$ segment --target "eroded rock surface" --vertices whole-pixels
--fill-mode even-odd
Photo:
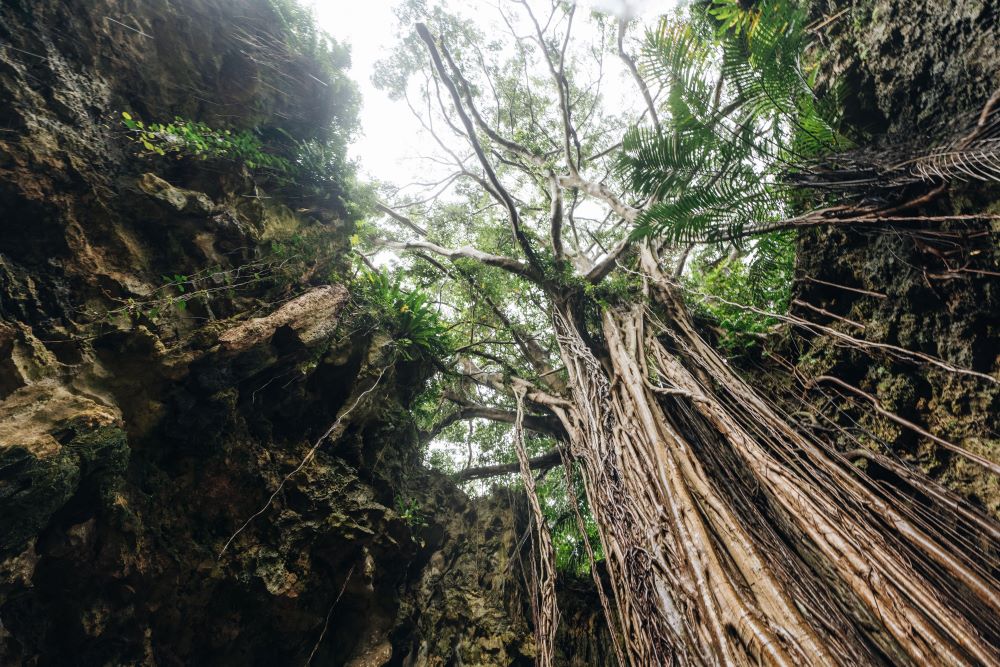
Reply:
[[[782,352],[794,356],[802,378],[832,375],[873,396],[887,410],[954,444],[996,461],[1000,458],[1000,385],[988,379],[1000,377],[1000,247],[996,244],[997,221],[922,221],[918,217],[998,213],[1000,209],[1000,187],[971,178],[955,179],[947,191],[906,212],[916,218],[896,225],[821,230],[801,235],[794,298],[832,314],[825,316],[806,306],[793,305],[792,313],[878,345],[895,346],[939,359],[947,365],[987,376],[978,378],[902,354],[843,346],[831,335],[803,336]],[[812,3],[818,27],[812,56],[819,64],[822,89],[841,88],[847,128],[863,145],[905,156],[954,138],[955,128],[976,119],[1000,85],[1000,5],[992,0],[929,4],[904,0],[823,0]],[[862,447],[917,466],[996,517],[1000,517],[1000,480],[982,467],[939,446],[898,423],[858,408],[831,385],[805,394],[855,436],[840,442],[846,452]],[[872,465],[873,475],[907,488],[892,472]],[[934,188],[929,183],[913,197]]]
[[[342,113],[333,92],[343,83],[316,80],[325,70],[292,47],[272,4],[264,0],[166,0],[159,2],[13,0],[0,5],[0,298],[0,664],[163,665],[298,664],[368,665],[530,664],[533,647],[518,571],[509,562],[525,527],[504,501],[468,499],[450,480],[423,467],[409,404],[429,370],[392,357],[382,332],[341,326],[351,315],[342,276],[352,227],[342,201],[262,191],[254,174],[233,161],[141,157],[121,122],[123,110],[155,123],[181,116],[219,127],[252,128],[308,140]],[[577,664],[608,665],[589,601],[574,613],[587,620],[568,632]],[[269,496],[334,423],[335,438],[322,442],[314,459],[269,503]]]

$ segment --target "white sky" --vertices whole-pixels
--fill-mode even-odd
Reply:
[[[398,39],[399,28],[393,10],[400,0],[302,0],[314,8],[320,26],[335,38],[351,46],[352,64],[350,75],[359,85],[362,96],[361,124],[362,134],[350,148],[350,156],[360,162],[362,176],[400,185],[416,180],[425,180],[435,166],[419,158],[435,152],[436,144],[425,132],[404,101],[394,101],[372,84],[371,80],[376,62],[387,58]],[[583,0],[583,4],[605,11],[622,12],[629,16],[655,17],[676,4],[676,0]],[[616,58],[608,59],[608,70],[621,70],[606,78],[602,90],[605,99],[624,106],[642,105],[639,93]],[[485,14],[495,15],[496,3],[505,0],[456,0],[448,5],[464,14],[472,14],[481,6]],[[464,445],[435,440],[429,449],[443,451],[459,469],[465,464],[466,451]],[[483,492],[490,482],[480,482],[478,491]],[[375,261],[380,264],[392,260],[376,256]],[[578,215],[588,214],[586,207],[580,207]]]
[[[360,160],[362,174],[385,181],[400,183],[409,182],[422,168],[417,156],[428,153],[420,148],[430,141],[403,101],[393,101],[370,83],[375,63],[387,57],[397,40],[398,25],[392,9],[404,0],[304,0],[304,4],[311,5],[314,9],[320,26],[339,41],[350,44],[352,57],[351,77],[358,83],[362,94],[361,126],[363,134],[351,147],[350,156]],[[668,0],[589,0],[583,4],[606,11],[623,12],[631,16],[651,16],[665,11],[675,3]],[[451,3],[452,7],[474,8],[480,6],[487,10],[495,8],[496,0],[466,0]]]
[[[402,0],[307,0],[314,8],[320,26],[338,40],[351,46],[352,66],[350,74],[360,87],[363,100],[361,119],[363,135],[351,146],[351,158],[360,158],[363,174],[391,181],[402,179],[412,171],[403,164],[403,157],[417,154],[419,126],[403,102],[394,102],[371,84],[375,63],[387,57],[396,39],[396,21],[392,8]]]

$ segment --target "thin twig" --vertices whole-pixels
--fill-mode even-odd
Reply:
[[[837,288],[858,293],[863,294],[877,298],[884,299],[888,298],[886,294],[864,289],[842,285],[817,279],[809,276],[805,276],[804,280],[815,283]]]

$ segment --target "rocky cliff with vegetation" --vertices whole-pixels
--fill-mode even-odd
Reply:
[[[951,370],[916,356],[872,357],[878,345],[912,350],[989,377],[1000,369],[1000,252],[997,220],[984,224],[974,216],[1000,212],[1000,188],[967,172],[956,186],[918,198],[904,211],[914,219],[897,221],[886,229],[831,229],[802,236],[796,254],[796,276],[791,313],[873,343],[871,351],[847,350],[829,333],[796,341],[787,352],[796,361],[799,377],[838,376],[869,396],[829,384],[810,398],[825,403],[824,413],[852,430],[857,439],[841,436],[841,447],[858,454],[858,463],[907,492],[893,457],[916,465],[995,517],[1000,517],[1000,478],[886,415],[862,416],[861,406],[871,409],[873,397],[883,409],[943,439],[994,460],[1000,450],[1000,387],[989,381],[962,382]],[[992,45],[1000,38],[1000,8],[993,2],[922,4],[858,1],[816,3],[816,45],[813,54],[821,82],[835,82],[845,121],[861,145],[877,145],[894,154],[936,143],[977,122],[996,102],[1000,84],[1000,58]],[[859,443],[889,456],[874,460],[858,450]],[[938,216],[967,216],[941,225],[931,222]]]
[[[355,128],[358,102],[345,48],[326,39],[293,3],[275,0],[7,1],[0,7],[0,352],[0,664],[118,664],[533,665],[536,649],[531,622],[528,509],[508,488],[470,498],[451,477],[426,465],[425,439],[414,413],[436,361],[377,281],[362,277],[350,255],[356,223],[369,213],[366,194],[343,155]],[[917,350],[986,375],[997,372],[1000,299],[996,232],[958,223],[924,228],[917,221],[890,235],[838,228],[804,233],[798,241],[791,313],[875,343]],[[897,422],[857,410],[871,401],[931,432],[995,460],[1000,394],[995,383],[971,394],[946,370],[904,360],[888,366],[821,329],[805,335],[774,326],[769,340],[735,362],[747,376],[773,389],[793,416],[802,402],[819,405],[840,445],[904,495],[912,492],[893,456],[916,464],[974,503],[1000,518],[998,480]],[[844,119],[868,142],[913,141],[913,132],[940,133],[951,115],[976,113],[998,87],[1000,19],[994,2],[965,2],[961,12],[943,12],[916,2],[816,2],[817,59],[823,77],[846,84]],[[591,578],[561,573],[558,664],[592,666],[617,664]],[[919,204],[919,214],[999,213],[997,186],[973,184]],[[793,389],[797,375],[841,377],[866,395],[826,386],[805,397]]]
[[[400,353],[397,332],[354,283],[348,255],[360,197],[342,152],[354,126],[358,94],[346,77],[347,51],[323,38],[291,3],[188,0],[147,3],[6,2],[0,12],[0,299],[0,662],[7,664],[408,664],[528,664],[533,650],[516,558],[524,528],[506,499],[471,501],[445,476],[426,468],[409,405],[432,369],[424,358]],[[587,647],[587,632],[600,633],[592,610],[572,630],[580,664],[605,664],[598,645]],[[270,500],[285,476],[308,457],[308,463]]]

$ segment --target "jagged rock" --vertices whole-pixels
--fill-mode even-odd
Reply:
[[[0,664],[166,665],[303,664],[315,649],[314,665],[528,664],[534,647],[511,553],[525,516],[499,500],[470,500],[447,478],[425,468],[409,403],[429,369],[393,358],[387,333],[339,326],[348,296],[345,286],[322,284],[346,268],[351,227],[335,207],[261,192],[246,170],[231,162],[142,158],[117,124],[124,109],[155,122],[181,116],[219,126],[277,128],[304,139],[330,124],[338,108],[330,103],[335,87],[314,82],[306,54],[273,52],[287,44],[270,1],[190,0],[138,4],[11,0],[0,5],[0,233]],[[268,262],[269,252],[293,236],[334,253],[331,263]],[[348,406],[341,430],[269,503],[269,497]],[[591,647],[587,665],[607,665],[600,634],[573,630],[568,646]],[[200,277],[197,294],[165,281],[164,276]],[[419,506],[419,520],[396,510],[403,501]],[[592,619],[597,609],[584,599],[577,614]],[[291,71],[259,66],[270,58]],[[360,402],[359,387],[375,389]]]
[[[846,92],[842,101],[847,120],[862,130],[886,134],[896,140],[918,138],[920,132],[940,129],[941,124],[985,101],[1000,85],[995,46],[1000,37],[1000,23],[997,6],[992,0],[970,0],[960,3],[924,3],[905,0],[815,0],[811,3],[825,25],[821,39],[825,45],[821,76]]]
[[[208,196],[203,193],[175,187],[153,173],[144,173],[138,182],[138,187],[148,195],[172,208],[178,212],[209,217],[218,209]]]
[[[117,411],[68,390],[53,380],[43,380],[18,389],[0,403],[0,536],[0,558],[12,556],[32,547],[28,544],[49,522],[53,514],[75,495],[83,490],[113,483],[110,479],[122,474],[128,458],[128,450]]]
[[[328,286],[316,288],[290,301],[265,317],[251,319],[223,332],[218,339],[222,349],[230,353],[243,351],[268,341],[279,328],[286,327],[294,333],[302,345],[309,347],[329,339],[337,326],[339,313],[349,298],[348,290],[340,285]]]
[[[798,299],[864,325],[863,339],[929,354],[957,366],[997,377],[1000,367],[996,341],[1000,338],[1000,278],[996,278],[1000,247],[980,221],[967,226],[953,221],[921,229],[918,222],[903,230],[821,229],[800,236],[795,294]],[[835,19],[824,28],[820,78],[826,87],[852,91],[844,106],[849,129],[860,135],[875,133],[864,143],[922,148],[947,136],[955,119],[977,117],[988,99],[1000,86],[1000,57],[995,46],[1000,36],[996,3],[975,1],[954,5],[893,0],[816,0],[813,9]],[[830,335],[807,338],[796,352],[803,377],[832,374],[874,395],[893,412],[926,427],[928,431],[996,461],[1000,454],[996,415],[1000,415],[1000,385],[966,379],[931,365],[869,355],[838,344]],[[880,417],[867,415],[851,426],[866,432],[860,441],[880,452],[888,447],[895,455],[919,467],[1000,519],[1000,479],[981,467],[918,438],[915,433]],[[972,179],[951,185],[945,195],[912,212],[917,215],[994,213],[1000,209],[997,186]],[[813,320],[817,314],[792,306],[792,313]],[[843,323],[826,320],[822,323],[841,328]],[[844,449],[855,449],[857,442],[844,442]],[[843,287],[867,290],[867,295]]]

